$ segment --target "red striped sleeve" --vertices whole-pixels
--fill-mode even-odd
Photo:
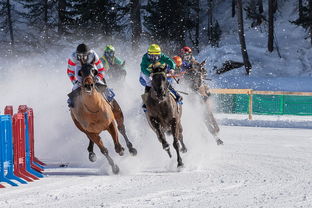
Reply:
[[[97,70],[100,72],[105,71],[107,70],[103,67]]]
[[[72,66],[76,66],[76,64],[70,59],[68,59],[68,64]]]
[[[99,58],[98,60],[95,64],[96,66],[100,64],[101,62],[101,60]]]
[[[71,81],[77,80],[76,79],[76,77],[75,76],[71,76],[69,77]]]
[[[103,79],[104,75],[100,73],[98,73],[97,76],[101,79]]]
[[[75,72],[75,71],[68,69],[67,70],[67,74],[72,74],[70,73],[74,74]]]

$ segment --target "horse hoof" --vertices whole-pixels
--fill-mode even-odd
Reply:
[[[184,166],[183,162],[179,163],[178,162],[177,168],[180,169],[184,168]]]
[[[222,140],[220,139],[219,139],[215,142],[217,142],[217,145],[223,145],[224,144]]]
[[[118,174],[119,172],[119,167],[117,165],[113,165],[112,167],[112,171],[114,174]]]
[[[181,148],[181,150],[179,150],[183,153],[186,153],[187,152],[187,148]]]
[[[121,156],[123,156],[124,155],[124,151],[122,149],[118,154]]]
[[[137,150],[134,148],[130,148],[129,151],[130,152],[132,156],[136,156],[137,154]]]
[[[96,154],[92,152],[90,152],[89,155],[89,159],[91,162],[95,162],[97,159]]]

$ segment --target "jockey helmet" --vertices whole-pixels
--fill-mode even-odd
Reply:
[[[107,45],[104,50],[104,55],[108,57],[114,57],[115,53],[115,48],[111,45]]]
[[[190,47],[186,46],[182,48],[181,51],[181,56],[183,60],[190,61],[192,58],[192,49]]]
[[[86,63],[88,59],[88,56],[90,52],[90,50],[88,46],[86,44],[82,43],[83,44],[79,44],[77,47],[76,52],[77,56],[77,60],[81,61],[82,63]]]
[[[159,45],[155,44],[151,44],[148,49],[148,54],[153,55],[161,55],[161,49]]]
[[[180,56],[174,56],[173,59],[177,66],[180,67],[182,64],[182,60]]]
[[[186,46],[181,49],[182,54],[188,53],[192,53],[192,49],[190,47]]]

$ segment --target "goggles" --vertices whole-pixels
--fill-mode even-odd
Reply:
[[[88,55],[90,54],[86,53],[77,53],[77,58],[79,61],[86,62],[88,59]]]
[[[115,52],[113,51],[105,51],[105,55],[109,57],[114,57]]]
[[[160,59],[160,55],[152,54],[147,54],[149,60],[153,62],[155,62],[159,60]]]

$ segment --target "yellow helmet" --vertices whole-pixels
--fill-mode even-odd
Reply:
[[[155,44],[151,44],[148,49],[148,54],[153,55],[160,55],[161,54],[161,50],[159,45]]]

